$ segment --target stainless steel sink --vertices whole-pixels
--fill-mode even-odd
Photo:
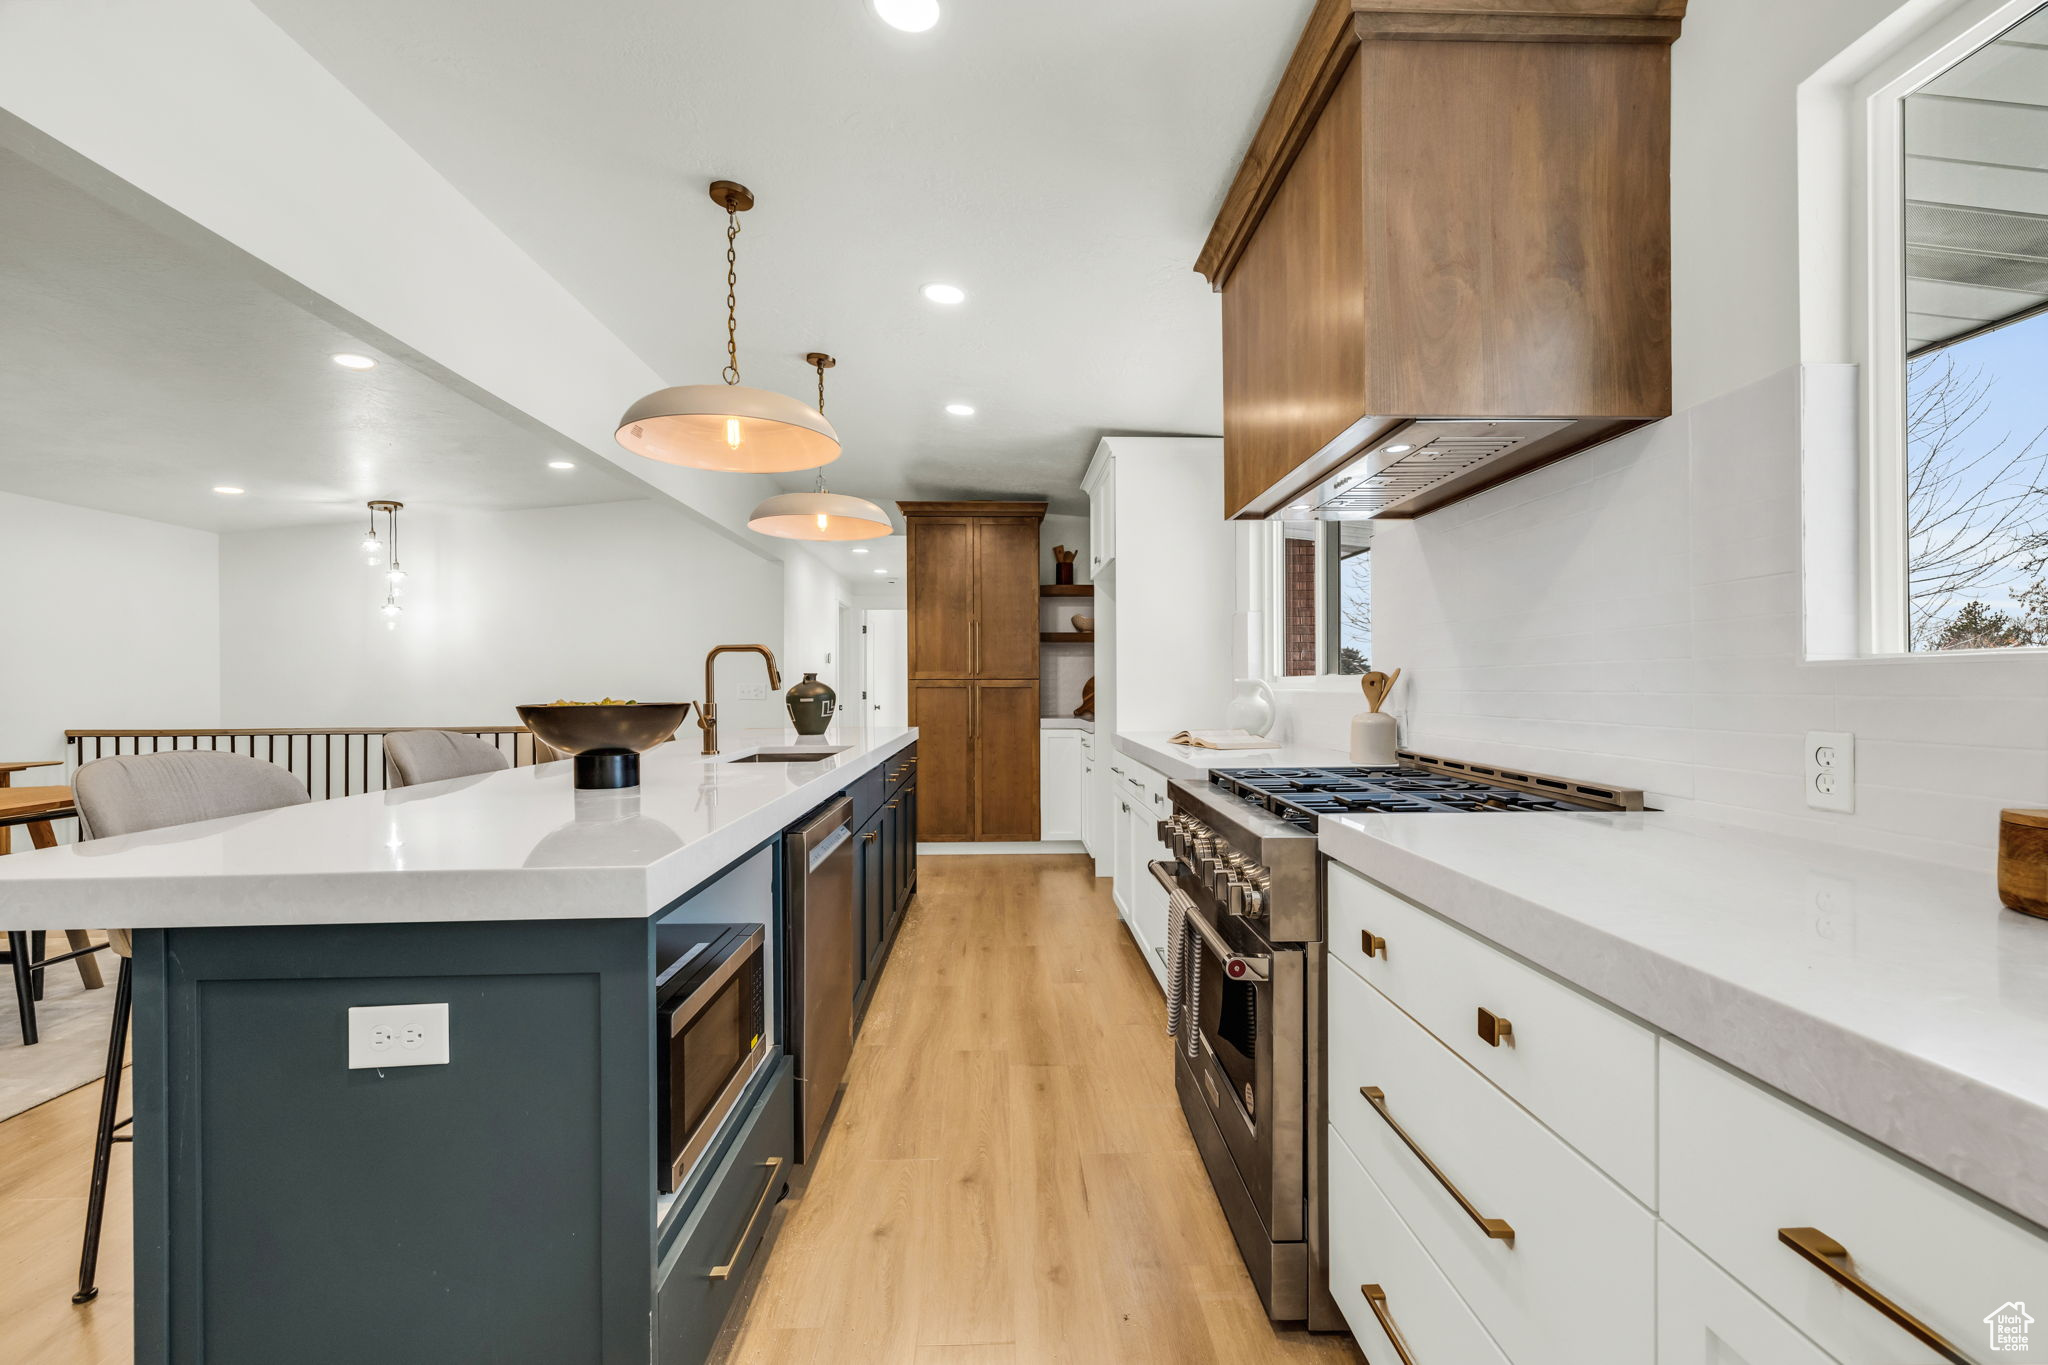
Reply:
[[[834,757],[843,750],[814,751],[797,752],[765,752],[752,754],[728,760],[731,763],[797,763],[816,762]]]

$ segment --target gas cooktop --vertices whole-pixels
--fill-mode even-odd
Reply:
[[[1211,773],[1214,786],[1308,831],[1315,831],[1321,816],[1357,813],[1436,813],[1567,812],[1624,808],[1631,793],[1592,792],[1554,779],[1527,778],[1528,788],[1429,767],[1405,765],[1386,767],[1225,769]],[[1559,788],[1555,795],[1541,789],[1547,783]]]

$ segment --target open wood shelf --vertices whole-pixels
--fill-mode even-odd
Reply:
[[[1039,639],[1043,643],[1091,643],[1096,639],[1092,633],[1069,631],[1067,632],[1041,632]]]
[[[1073,584],[1069,585],[1053,584],[1040,584],[1040,597],[1084,597],[1093,595],[1093,584]]]

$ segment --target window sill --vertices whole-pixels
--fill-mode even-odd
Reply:
[[[1265,679],[1276,693],[1361,693],[1361,675],[1321,675],[1317,676],[1269,677]]]

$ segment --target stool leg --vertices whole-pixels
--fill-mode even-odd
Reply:
[[[47,955],[47,931],[33,931],[31,935],[31,948],[35,965],[32,978],[33,992],[37,1002],[44,1000],[46,971],[40,964]]]
[[[103,988],[104,981],[97,962],[97,953],[74,959],[85,989],[94,990]],[[74,951],[83,951],[92,947],[91,935],[85,930],[66,930],[66,937],[69,948]]]
[[[33,972],[29,933],[21,931],[7,931],[8,949],[13,976],[24,1046],[35,1045],[39,1040],[35,1014],[35,993],[33,987]]]
[[[79,1288],[72,1298],[74,1305],[92,1301],[99,1293],[95,1278],[105,1209],[107,1185],[115,1130],[119,1126],[116,1119],[132,1002],[132,961],[123,957],[118,968],[111,1031],[97,1129],[89,1199],[79,1273]]]

